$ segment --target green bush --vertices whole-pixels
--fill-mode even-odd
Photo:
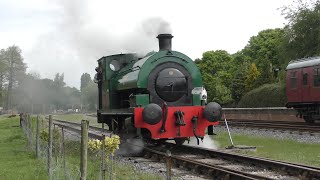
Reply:
[[[246,108],[265,107],[282,107],[286,105],[287,100],[285,92],[285,85],[277,83],[273,84],[266,84],[254,89],[243,96],[237,106],[237,107],[242,108]]]

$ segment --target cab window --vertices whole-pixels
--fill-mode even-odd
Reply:
[[[293,89],[297,87],[297,76],[296,78],[297,73],[298,72],[295,71],[291,72],[290,83],[291,88]]]
[[[314,68],[314,87],[320,87],[320,68],[318,67],[316,68]]]

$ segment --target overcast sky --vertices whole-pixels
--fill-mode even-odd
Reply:
[[[205,51],[222,49],[232,53],[239,51],[246,45],[250,37],[265,29],[283,27],[286,21],[278,8],[290,4],[293,0],[198,0],[164,0],[160,1],[148,0],[118,0],[114,1],[100,0],[24,0],[0,0],[0,48],[6,48],[11,45],[16,44],[22,49],[24,60],[28,65],[28,72],[35,72],[40,74],[42,78],[53,78],[55,73],[64,73],[67,85],[79,88],[81,74],[87,72],[94,76],[94,69],[97,65],[96,60],[102,56],[114,53],[136,52],[142,54],[152,50],[159,50],[156,37],[157,33],[164,33],[171,32],[173,36],[173,49],[185,53],[193,59],[200,58]]]

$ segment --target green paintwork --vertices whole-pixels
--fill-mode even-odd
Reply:
[[[111,94],[116,91],[115,90],[116,84],[114,84],[112,80],[114,76],[118,75],[117,74],[126,70],[130,67],[127,66],[134,63],[134,62],[138,61],[136,54],[115,54],[117,55],[105,56],[103,57],[98,60],[98,63],[101,64],[103,75],[102,91],[103,93],[103,109],[112,109],[113,104],[112,104],[114,96]],[[110,67],[110,63],[114,60],[121,62],[119,63],[129,64],[126,66],[122,67],[119,71],[113,71]]]
[[[193,105],[201,105],[201,98],[199,94],[192,94]]]
[[[116,74],[123,72],[129,69],[131,67],[127,66],[134,63],[134,62],[138,61],[136,54],[115,54],[117,55],[106,56],[99,59],[98,62],[102,62],[103,64],[104,80],[108,80],[113,78]],[[119,71],[113,71],[110,67],[110,63],[114,60],[121,62],[119,63],[124,63],[129,65],[122,67],[121,68]]]
[[[160,51],[148,59],[144,65],[140,73],[139,74],[139,79],[137,83],[137,86],[141,88],[146,88],[147,86],[148,80],[148,76],[155,67],[165,62],[175,62],[181,65],[191,74],[193,86],[196,87],[201,87],[202,85],[202,80],[200,72],[195,63],[187,56],[179,52],[175,51],[169,51],[171,52],[165,51]]]
[[[131,89],[138,88],[137,83],[140,72],[144,65],[144,63],[154,54],[152,54],[148,56],[143,58],[136,62],[129,65],[127,70],[125,70],[122,72],[128,71],[130,71],[126,73],[120,74],[116,77],[115,77],[113,81],[116,85],[117,83],[117,90]]]
[[[140,95],[135,95],[135,102],[136,106],[140,106],[143,107],[149,104],[149,95],[147,94],[138,94]]]
[[[104,101],[108,100],[111,104],[103,106],[105,110],[112,109],[113,105],[112,102],[117,102],[118,100],[114,94],[120,91],[126,91],[134,89],[146,89],[148,85],[148,79],[149,75],[155,67],[156,68],[159,64],[169,62],[173,62],[181,65],[191,74],[193,87],[201,87],[203,86],[200,72],[195,63],[187,56],[179,52],[175,51],[165,51],[154,52],[148,53],[147,56],[139,60],[135,54],[120,54],[103,57],[97,61],[102,64],[103,72],[103,82],[102,89],[104,93],[108,98],[103,98],[103,102]],[[142,94],[140,95],[136,95],[136,104],[144,106],[149,103],[149,94]],[[126,64],[118,71],[112,71],[110,67],[110,63],[114,60],[118,60],[121,64]],[[195,99],[199,96],[193,98],[193,105],[201,105],[200,99]]]
[[[154,68],[160,64],[167,62],[174,62],[179,64],[183,66],[191,74],[192,78],[192,82],[194,87],[202,87],[202,80],[200,72],[195,63],[187,56],[179,52],[175,51],[161,51],[149,56],[144,58],[132,64],[127,68],[123,70],[113,79],[113,83],[117,85],[116,90],[120,90],[136,88],[147,88],[148,82],[148,77],[151,72]],[[133,69],[127,73],[120,73],[128,70],[129,68]]]

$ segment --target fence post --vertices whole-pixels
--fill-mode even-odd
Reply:
[[[115,179],[112,177],[114,176],[113,172],[115,168],[113,162],[114,164],[114,159],[112,154],[110,154],[110,160],[111,158],[110,165],[111,163],[110,170],[110,180],[111,180]]]
[[[39,156],[40,150],[40,144],[39,140],[40,126],[40,122],[39,115],[37,115],[37,119],[35,120],[37,120],[36,131],[36,157],[39,158],[40,154]]]
[[[113,178],[113,172],[112,174],[113,168],[113,158],[111,154],[110,153],[108,157],[110,161],[109,162],[109,179],[112,180]],[[111,139],[112,135],[111,133],[109,137],[110,137]],[[114,127],[114,124],[111,126]],[[114,122],[113,120],[112,122]]]
[[[166,180],[171,180],[171,164],[172,166],[171,161],[171,153],[168,149],[166,152]]]
[[[45,117],[44,115],[42,118],[41,116],[41,129],[45,129],[44,121]]]
[[[101,156],[102,162],[102,177],[101,175],[102,179],[103,180],[105,180],[105,173],[106,169],[105,158],[105,134],[103,134],[102,137],[102,152]]]
[[[62,138],[61,136],[62,145],[61,150],[63,161],[64,176],[64,179],[66,180],[67,178],[66,168],[65,153],[65,149],[64,134],[64,129],[65,128],[61,127],[61,132],[62,136],[61,134]]]
[[[85,120],[82,120],[81,125],[81,151],[80,168],[81,175],[80,179],[82,180],[86,180],[87,172],[87,160],[88,142],[88,135],[89,121]]]
[[[52,155],[54,159],[57,166],[58,163],[58,154],[57,156],[58,152],[58,148],[56,147],[57,148],[53,148],[52,152],[53,150]],[[57,125],[53,124],[53,135],[54,133],[55,131],[56,133],[56,126]],[[52,143],[54,147],[56,145],[53,141]],[[53,140],[54,142],[54,139]]]
[[[25,126],[26,131],[27,133],[27,137],[28,135],[28,116],[27,112],[24,116]],[[29,137],[28,136],[28,138],[29,138]]]
[[[33,137],[32,136],[31,121],[31,117],[29,113],[27,116],[27,125],[28,139],[30,147],[33,148],[32,145],[33,145],[32,140]]]
[[[52,179],[52,174],[53,176],[52,171],[52,149],[53,133],[53,127],[52,129],[53,124],[52,115],[49,115],[49,132],[48,147],[48,163],[47,161],[48,165],[47,163],[48,167],[49,177],[50,180]]]
[[[30,114],[27,114],[27,126],[30,131]]]

